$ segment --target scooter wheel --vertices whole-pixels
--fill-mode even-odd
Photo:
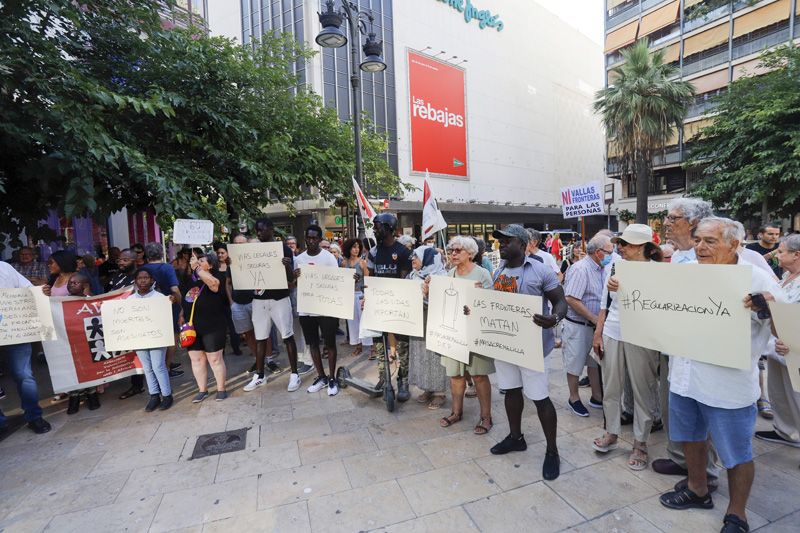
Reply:
[[[395,407],[395,393],[393,388],[389,387],[384,392],[384,398],[386,403],[386,407],[388,412],[393,412]]]
[[[344,389],[348,387],[346,379],[350,377],[350,374],[345,367],[340,367],[337,371],[336,377],[339,389]]]

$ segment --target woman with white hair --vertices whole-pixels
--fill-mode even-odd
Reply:
[[[411,337],[409,343],[409,384],[416,386],[423,391],[417,398],[417,402],[424,404],[430,409],[439,409],[445,402],[445,392],[447,388],[448,380],[444,368],[441,364],[439,354],[426,349],[425,337]],[[431,276],[440,275],[445,275],[446,271],[441,256],[433,246],[420,246],[413,251],[411,259],[412,267],[412,272],[408,275],[408,279],[425,280]],[[424,307],[424,321],[427,322],[427,300]]]
[[[470,364],[467,365],[459,361],[443,356],[441,360],[450,379],[452,402],[452,412],[440,420],[440,427],[448,427],[460,421],[463,416],[463,404],[466,388],[465,372],[471,375],[476,388],[480,406],[480,418],[474,429],[474,434],[483,435],[489,432],[493,425],[491,414],[491,386],[488,375],[495,372],[493,359],[470,352]],[[450,240],[447,250],[453,269],[446,274],[451,277],[473,281],[475,285],[487,289],[492,288],[492,279],[487,270],[475,264],[472,260],[478,252],[478,246],[471,237],[457,236]],[[428,287],[426,283],[423,287],[423,292],[427,294]]]

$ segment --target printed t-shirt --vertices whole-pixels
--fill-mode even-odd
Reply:
[[[368,254],[367,261],[368,267],[375,277],[401,278],[402,271],[409,272],[411,269],[411,252],[403,245],[396,241],[391,246],[387,247],[379,245],[372,248]]]
[[[286,289],[255,290],[253,299],[266,300],[280,300],[290,296],[290,292],[288,288]],[[291,249],[285,244],[283,244],[283,258],[292,258],[294,261],[294,255]],[[294,280],[287,272],[287,283],[291,285]],[[294,271],[294,266],[289,269]]]

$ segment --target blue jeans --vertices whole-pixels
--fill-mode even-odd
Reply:
[[[150,395],[160,394],[164,396],[169,396],[172,392],[168,372],[165,361],[166,352],[166,348],[155,348],[148,350],[137,350],[136,352],[143,368]]]
[[[4,357],[8,368],[17,386],[24,414],[24,419],[28,422],[41,418],[43,412],[38,403],[38,388],[32,372],[31,361],[32,348],[30,343],[0,346],[0,352]],[[0,410],[0,428],[6,424],[6,418]]]

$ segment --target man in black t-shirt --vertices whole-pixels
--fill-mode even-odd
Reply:
[[[378,244],[368,252],[367,261],[370,276],[405,279],[411,269],[411,252],[403,245],[396,241],[395,236],[397,225],[397,219],[392,213],[381,213],[373,219],[375,236]],[[397,344],[396,350],[400,365],[397,378],[398,391],[397,400],[403,402],[409,399],[408,381],[408,336],[394,334]],[[375,386],[375,390],[382,390],[384,386],[384,336],[375,339],[374,346],[378,361],[378,372],[379,380]]]
[[[776,256],[780,238],[780,227],[768,224],[759,228],[758,235],[759,241],[745,246],[749,249],[761,254],[770,266],[779,280],[782,276],[782,270],[779,265]]]

